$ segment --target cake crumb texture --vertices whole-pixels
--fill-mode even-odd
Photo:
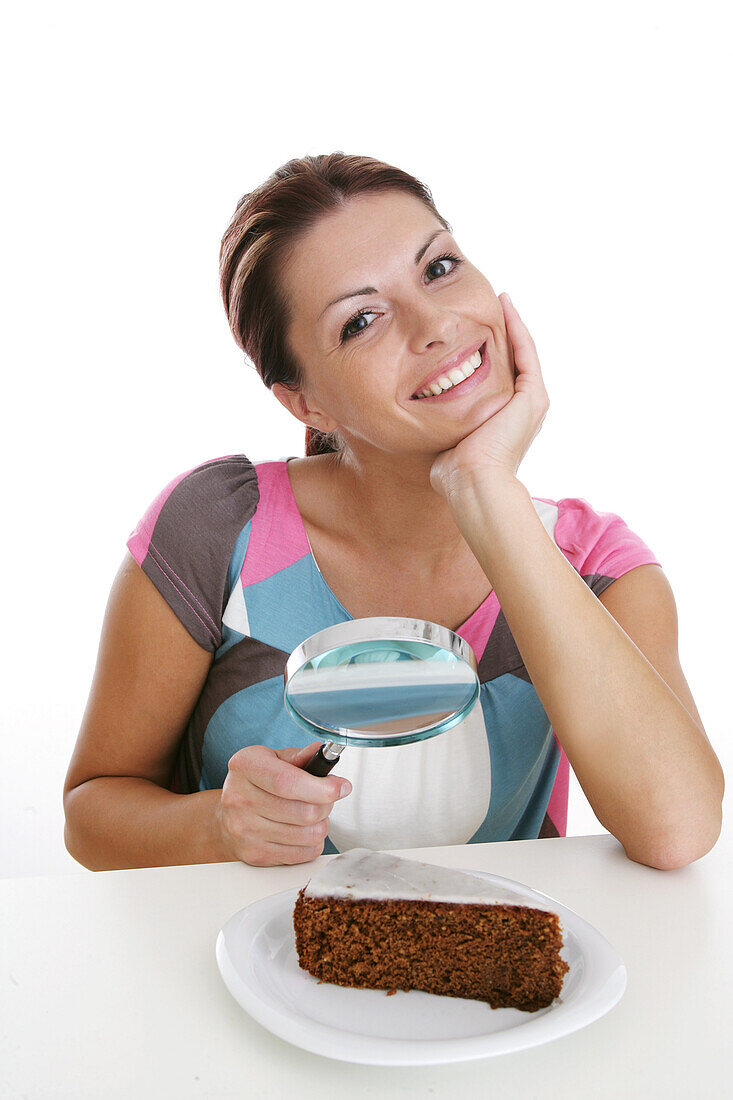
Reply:
[[[299,966],[321,980],[345,986],[388,990],[409,989],[484,1001],[493,1008],[512,1007],[531,1012],[548,1006],[560,993],[568,964],[561,958],[562,932],[557,914],[522,906],[420,901],[416,900],[358,900],[305,896],[305,888],[298,894],[293,917]]]

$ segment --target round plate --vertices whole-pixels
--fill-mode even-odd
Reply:
[[[338,1060],[375,1065],[428,1065],[476,1059],[529,1048],[568,1034],[596,1021],[619,1001],[626,986],[626,970],[619,956],[598,931],[572,911],[543,894],[514,881],[479,871],[470,872],[502,887],[521,891],[529,905],[538,903],[558,913],[565,934],[561,955],[569,965],[560,997],[546,1008],[531,1013],[513,1009],[491,1009],[488,1003],[426,993],[414,990],[389,995],[383,990],[354,989],[321,982],[299,967],[292,920],[297,888],[256,901],[231,917],[220,931],[216,945],[216,957],[223,980],[233,997],[253,1018],[277,1036],[308,1051]]]

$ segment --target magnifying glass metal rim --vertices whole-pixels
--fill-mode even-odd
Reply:
[[[460,659],[472,668],[476,679],[471,699],[454,715],[438,723],[432,723],[414,730],[407,736],[400,734],[390,737],[383,734],[371,739],[367,732],[363,735],[345,727],[325,727],[309,718],[310,726],[320,729],[328,742],[337,741],[343,745],[362,746],[378,745],[384,747],[406,744],[423,739],[424,732],[434,729],[436,735],[449,729],[460,721],[475,703],[480,691],[476,656],[470,644],[449,628],[426,620],[409,617],[385,617],[381,616],[349,620],[326,628],[311,636],[293,650],[286,663],[284,682],[285,688],[293,675],[312,659],[343,644],[356,644],[366,641],[421,641],[441,649]],[[303,725],[302,717],[294,710],[284,690],[284,703],[290,715],[299,725]]]

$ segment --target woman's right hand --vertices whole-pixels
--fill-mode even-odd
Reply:
[[[218,812],[218,821],[225,844],[233,858],[254,866],[269,866],[310,862],[321,854],[329,827],[329,815],[335,801],[349,794],[352,788],[348,780],[332,775],[317,777],[303,771],[303,767],[322,743],[314,742],[307,747],[273,750],[261,745],[247,746],[241,749],[229,760],[227,776],[222,789]]]

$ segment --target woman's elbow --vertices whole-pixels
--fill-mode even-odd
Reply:
[[[90,870],[104,869],[94,866],[89,852],[88,837],[85,843],[83,798],[80,794],[80,786],[64,790],[63,805],[65,818],[64,831],[64,843],[67,851],[75,861]]]
[[[86,866],[79,846],[68,818],[67,819],[64,826],[64,843],[67,851],[77,863]]]
[[[623,845],[627,856],[631,860],[661,870],[673,870],[685,867],[700,859],[711,851],[720,836],[722,824],[722,808],[704,829],[682,836],[678,830],[655,842],[641,847]]]

